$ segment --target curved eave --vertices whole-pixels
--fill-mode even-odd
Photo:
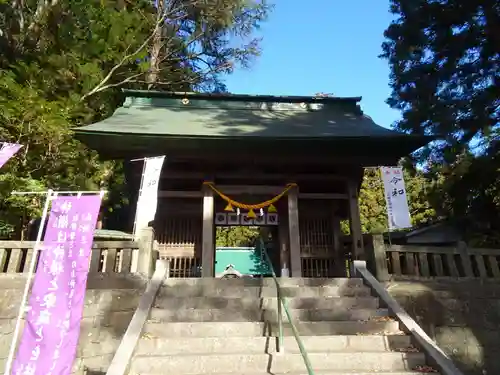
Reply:
[[[205,153],[248,153],[292,155],[300,154],[332,156],[359,156],[366,160],[367,165],[376,165],[376,160],[397,159],[408,155],[432,141],[432,137],[408,135],[396,133],[390,136],[372,137],[280,137],[264,138],[256,136],[235,136],[231,137],[221,136],[186,136],[157,134],[113,133],[109,132],[87,131],[75,129],[76,138],[98,152],[104,159],[117,159],[150,156],[162,154],[197,153],[201,155]]]

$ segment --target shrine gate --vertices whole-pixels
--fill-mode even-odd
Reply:
[[[348,254],[357,259],[365,258],[358,203],[358,194],[365,166],[396,165],[399,159],[427,143],[427,137],[399,133],[379,126],[361,110],[359,103],[362,98],[267,96],[158,92],[125,90],[125,102],[109,119],[76,129],[76,136],[90,147],[98,151],[102,158],[128,160],[150,156],[166,155],[161,175],[157,213],[153,225],[161,256],[184,260],[176,263],[180,272],[189,273],[197,265],[202,265],[202,277],[213,277],[215,257],[215,227],[231,222],[246,225],[248,210],[241,209],[240,215],[225,210],[227,203],[217,191],[238,202],[253,204],[267,201],[286,190],[285,194],[273,204],[275,210],[268,212],[268,207],[250,219],[252,225],[267,226],[272,233],[274,257],[279,265],[276,272],[286,268],[292,277],[334,277],[344,273],[345,258]],[[127,182],[137,193],[141,179],[142,163],[126,162]],[[342,220],[349,220],[350,240],[345,242],[340,229]],[[133,223],[133,215],[130,219],[130,229]]]

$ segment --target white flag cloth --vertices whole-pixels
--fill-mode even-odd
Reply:
[[[402,229],[412,227],[411,220],[407,198],[405,185],[402,168],[398,167],[381,167],[381,172],[385,195],[387,209],[389,230]]]
[[[143,174],[137,203],[135,224],[134,227],[134,237],[137,237],[140,230],[147,227],[150,221],[154,220],[157,207],[159,182],[165,156],[158,156],[160,157],[145,158],[144,164]]]

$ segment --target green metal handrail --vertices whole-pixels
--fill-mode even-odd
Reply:
[[[277,293],[277,303],[278,325],[278,346],[277,350],[279,354],[284,351],[284,347],[283,343],[284,339],[283,329],[282,308],[283,307],[286,316],[290,324],[294,336],[299,348],[302,357],[308,373],[308,375],[314,375],[314,373],[309,357],[305,348],[290,314],[286,300],[282,297],[281,288],[273,266],[265,245],[263,240],[260,236],[259,243],[261,250],[261,254],[263,255],[272,276],[276,285]]]

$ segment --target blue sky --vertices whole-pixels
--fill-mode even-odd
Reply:
[[[361,105],[366,114],[370,115],[380,126],[389,127],[400,117],[399,112],[391,109],[385,102],[391,90],[388,85],[389,68],[387,62],[377,57],[381,52],[384,31],[392,19],[389,13],[389,0],[274,0],[275,8],[259,32],[264,38],[262,45],[263,53],[249,70],[239,70],[226,79],[229,92],[244,94],[299,95],[313,95],[319,92],[333,93],[337,96],[362,96]]]

